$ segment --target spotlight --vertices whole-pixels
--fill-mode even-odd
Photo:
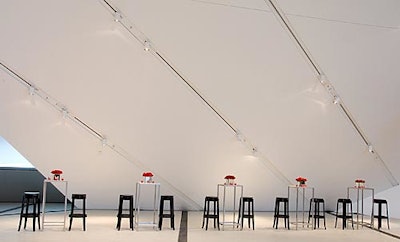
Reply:
[[[374,150],[372,145],[368,145],[368,150],[370,153],[374,153]]]
[[[145,51],[149,51],[151,49],[151,45],[149,40],[145,40],[144,43],[144,49]]]
[[[333,103],[336,104],[340,103],[341,100],[339,96],[334,96]]]
[[[114,21],[117,22],[121,22],[122,18],[123,18],[120,12],[118,11],[117,10],[114,14]]]
[[[241,132],[240,130],[236,130],[236,136],[237,140],[244,143],[245,141],[246,143],[246,140],[244,136]]]
[[[257,147],[253,147],[252,150],[252,155],[255,156],[257,155],[258,151]]]
[[[35,93],[35,87],[34,86],[30,86],[29,89],[29,93],[32,97]]]
[[[61,110],[63,118],[64,119],[66,119],[68,115],[68,111],[66,107],[63,107]]]
[[[102,146],[105,147],[107,144],[107,140],[104,136],[101,141],[102,142]]]
[[[329,83],[328,82],[326,75],[325,77],[325,75],[326,74],[321,73],[318,78],[319,78],[320,83],[324,86]]]

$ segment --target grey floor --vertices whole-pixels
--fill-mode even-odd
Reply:
[[[82,219],[75,219],[71,231],[64,230],[62,226],[52,226],[46,225],[44,229],[39,231],[33,232],[31,219],[28,220],[27,228],[18,232],[19,213],[18,204],[0,204],[0,237],[2,242],[29,241],[36,242],[56,241],[60,242],[85,241],[101,242],[120,241],[178,241],[181,216],[181,212],[176,212],[175,224],[176,230],[169,229],[169,220],[165,219],[162,231],[157,231],[149,226],[143,226],[134,231],[129,230],[128,220],[123,221],[121,232],[115,229],[116,223],[116,210],[88,210],[87,231],[82,231]],[[201,228],[202,218],[202,212],[188,212],[187,237],[187,241],[194,242],[216,242],[227,241],[231,242],[240,241],[272,241],[276,242],[293,241],[299,242],[304,241],[310,242],[317,241],[385,241],[398,241],[399,239],[381,232],[375,231],[369,228],[359,226],[359,229],[349,229],[343,230],[339,228],[334,228],[335,218],[331,215],[327,215],[327,229],[310,230],[301,226],[296,231],[293,224],[291,230],[287,230],[283,228],[276,230],[272,228],[273,218],[272,213],[268,212],[256,212],[255,220],[256,224],[255,231],[246,227],[241,231],[231,225],[227,225],[223,231],[219,231],[213,228],[212,223],[207,231]],[[63,221],[63,212],[59,212],[59,206],[55,205],[53,209],[50,205],[46,214],[46,221]],[[390,224],[391,227],[388,231],[385,220],[383,231],[391,233],[395,235],[400,235],[400,220],[391,219]],[[141,221],[151,221],[153,212],[142,212],[140,216]],[[227,215],[227,219],[232,217]]]

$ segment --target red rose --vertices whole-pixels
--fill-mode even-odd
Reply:
[[[226,177],[225,175],[225,179],[235,179],[235,176],[231,175],[227,175]]]
[[[59,175],[63,174],[62,170],[56,169],[54,170],[52,170],[51,173],[55,175]]]
[[[296,181],[300,182],[303,181],[303,182],[307,181],[307,178],[302,177],[298,177],[297,179],[296,177]]]
[[[153,177],[153,176],[152,172],[144,172],[143,175],[145,177]]]

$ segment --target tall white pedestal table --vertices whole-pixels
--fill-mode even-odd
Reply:
[[[154,229],[158,229],[158,209],[160,198],[160,183],[154,183],[138,182],[136,183],[135,204],[135,223],[138,229],[141,226],[153,226]],[[144,222],[140,222],[140,216],[141,204],[142,196],[141,198],[142,189],[154,189],[154,194],[152,199],[153,201],[153,220],[151,221]]]
[[[64,231],[65,229],[67,213],[67,205],[68,199],[67,201],[68,191],[68,182],[64,180],[44,180],[43,185],[43,190],[42,211],[42,222],[41,220],[42,226],[42,230],[44,229],[45,225],[54,226],[63,226]],[[54,185],[58,188],[57,185],[60,185],[58,186],[65,189],[60,191],[64,196],[64,216],[63,221],[45,221],[46,207],[47,185],[50,183]]]
[[[237,196],[237,191],[239,188],[240,192],[240,199],[242,199],[243,195],[243,185],[233,184],[218,184],[217,187],[217,196],[221,202],[222,199],[222,220],[220,223],[222,226],[223,231],[224,229],[225,224],[230,224],[234,227],[236,226],[240,226],[240,229],[243,229],[241,223],[236,221],[236,212],[239,212],[239,207],[237,204],[238,201]],[[233,189],[233,217],[232,221],[226,221],[225,217],[226,215],[226,195],[227,189]],[[222,193],[220,193],[220,190],[222,190]],[[244,206],[242,201],[242,206]]]
[[[294,223],[297,231],[298,227],[298,223],[302,224],[303,229],[305,224],[309,221],[305,222],[305,215],[306,211],[307,211],[305,206],[306,204],[306,196],[312,196],[309,198],[313,199],[314,197],[314,189],[315,188],[306,186],[305,186],[292,185],[288,186],[288,197],[289,203],[290,205],[291,191],[292,190],[294,190],[295,194],[295,221]],[[301,221],[299,221],[299,212],[301,212],[302,218],[301,216]],[[314,228],[314,219],[312,219],[312,228]],[[311,191],[311,194],[306,194],[307,192],[310,193]],[[299,197],[299,193],[301,193],[300,195]],[[299,206],[300,204],[301,208]],[[313,208],[308,208],[311,209]]]
[[[367,224],[365,223],[364,222],[364,196],[365,192],[370,192],[371,198],[371,207],[372,205],[371,212],[371,227],[373,227],[374,220],[373,215],[374,203],[373,205],[374,195],[374,189],[372,188],[354,186],[356,187],[348,187],[347,190],[347,198],[351,199],[352,195],[351,191],[355,191],[356,209],[356,225],[357,229],[359,228],[359,224],[362,226]],[[361,223],[360,223],[360,219],[361,219]]]

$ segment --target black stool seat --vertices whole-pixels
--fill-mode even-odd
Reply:
[[[238,224],[240,221],[240,223],[243,229],[244,222],[244,218],[247,218],[248,220],[248,226],[250,229],[250,222],[252,222],[252,227],[254,231],[254,201],[253,197],[242,197],[239,202],[239,209]],[[246,203],[247,205],[247,212],[246,209]],[[243,205],[242,203],[243,201]]]
[[[38,192],[24,192],[24,194],[22,200],[20,216],[18,231],[20,231],[22,220],[24,217],[24,229],[26,229],[26,225],[28,217],[33,219],[33,231],[35,231],[35,224],[37,218],[38,222],[39,230],[40,228],[40,193]]]
[[[86,216],[87,218],[86,209],[86,194],[72,194],[72,198],[71,211],[69,215],[70,219],[69,230],[70,232],[71,229],[73,218],[82,218],[83,220],[83,230],[86,231]],[[81,212],[77,212],[75,208],[76,202],[76,200],[82,200],[82,207]]]
[[[284,197],[276,197],[275,203],[274,216],[274,220],[273,227],[277,229],[278,229],[278,224],[279,218],[283,218],[284,219],[285,227],[286,228],[290,229],[289,222],[289,210],[288,205],[289,207],[289,202],[288,198]],[[283,213],[280,212],[280,207],[282,203],[283,207]]]
[[[378,212],[377,216],[374,212],[373,216],[374,220],[376,218],[378,221],[378,229],[380,229],[382,225],[382,219],[386,219],[387,221],[387,225],[388,229],[390,229],[389,224],[388,204],[386,200],[382,199],[374,199],[373,201],[374,205],[373,205],[374,207],[376,203],[378,206]],[[382,205],[385,205],[386,215],[386,216],[382,214]],[[373,211],[375,211],[374,208]]]
[[[208,223],[210,218],[214,220],[214,228],[218,227],[218,230],[220,230],[219,215],[219,198],[214,196],[206,196],[205,199],[203,214],[203,219],[202,228],[204,228],[205,221],[206,223],[206,231],[208,228]],[[210,208],[211,202],[213,205],[213,213],[210,213]]]
[[[129,218],[130,229],[132,230],[134,229],[133,220],[134,215],[133,202],[133,195],[120,195],[119,202],[118,212],[117,217],[117,225],[116,227],[119,231],[121,227],[121,219],[124,218]],[[129,205],[129,209],[127,213],[123,213],[123,203],[124,201],[128,201]]]
[[[353,212],[352,207],[352,203],[351,199],[345,198],[339,198],[337,201],[336,215],[335,224],[335,229],[337,225],[337,219],[340,218],[342,219],[342,229],[346,228],[347,227],[347,223],[350,219],[352,226],[353,230],[354,229]],[[339,207],[341,204],[342,208],[341,213],[339,213]]]
[[[310,207],[308,219],[308,224],[310,223],[310,219],[312,218],[314,219],[313,224],[314,222],[314,228],[315,230],[318,225],[318,229],[320,227],[319,224],[319,220],[322,219],[324,220],[324,228],[326,229],[325,209],[325,206],[324,199],[320,198],[313,198],[311,199],[310,200]],[[322,211],[321,208],[321,204],[322,206]],[[312,208],[314,208],[313,210],[312,212]]]
[[[160,201],[159,219],[159,223],[158,226],[161,231],[162,227],[163,218],[170,218],[170,224],[172,229],[175,230],[174,223],[174,197],[170,195],[162,195]],[[170,209],[169,208],[169,213],[167,214],[164,213],[164,203],[165,201],[169,201]]]

